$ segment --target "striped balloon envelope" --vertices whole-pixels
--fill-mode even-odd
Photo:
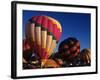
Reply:
[[[63,56],[64,60],[71,61],[80,53],[80,43],[77,39],[73,37],[70,37],[66,39],[60,43],[59,48],[59,53]]]
[[[57,44],[61,36],[62,30],[60,23],[55,19],[51,17],[43,15],[39,15],[41,16],[34,16],[31,18],[29,20],[26,25],[26,29],[25,29],[26,31],[25,32],[27,41],[32,45],[33,51],[33,52],[39,56],[41,63],[41,68],[45,63],[47,58],[48,60],[49,56],[53,53],[53,51]]]

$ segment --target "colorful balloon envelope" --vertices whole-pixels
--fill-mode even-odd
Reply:
[[[82,65],[90,65],[91,61],[91,53],[90,49],[84,49],[81,51],[80,58],[80,59],[82,63]]]
[[[77,39],[73,37],[68,37],[70,38],[64,40],[64,42],[63,40],[59,46],[59,53],[62,54],[62,55],[64,59],[64,60],[69,61],[73,61],[73,60],[80,52],[80,43]]]
[[[48,16],[41,15],[39,16],[33,16],[33,17],[29,19],[28,23],[26,25],[26,33],[25,31],[27,41],[30,43],[31,43],[33,52],[39,56],[41,63],[41,67],[45,64],[46,60],[47,59],[48,59],[50,55],[51,55],[59,40],[61,36],[62,30],[60,23],[56,20],[55,19]]]

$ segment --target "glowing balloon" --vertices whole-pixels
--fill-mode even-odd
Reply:
[[[57,43],[59,40],[61,36],[62,31],[60,23],[56,20],[50,17],[46,16],[42,15],[44,16],[40,15],[42,16],[34,16],[31,18],[29,20],[26,26],[26,31],[25,35],[26,33],[26,38],[29,42],[29,44],[30,42],[32,46],[33,44],[33,52],[37,54],[40,58],[41,62],[41,66],[42,66],[44,65],[46,61],[52,53],[57,44]]]

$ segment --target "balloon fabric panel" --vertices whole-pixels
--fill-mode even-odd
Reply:
[[[33,52],[37,54],[40,58],[40,59],[42,66],[44,65],[46,61],[52,53],[57,44],[57,42],[58,42],[61,35],[61,27],[59,22],[54,19],[50,17],[46,16],[42,15],[44,16],[33,16],[30,20],[29,18],[28,26],[26,24],[26,39],[28,39],[31,43],[32,41],[33,47]]]

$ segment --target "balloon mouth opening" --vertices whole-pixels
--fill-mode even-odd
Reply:
[[[47,60],[46,59],[42,59],[41,62],[41,67],[42,69],[45,65]]]

